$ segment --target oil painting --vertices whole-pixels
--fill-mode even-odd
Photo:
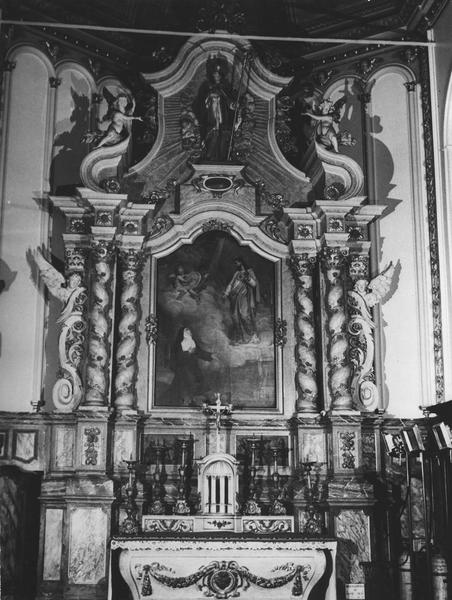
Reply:
[[[193,244],[187,244],[157,261],[157,310],[159,333],[156,348],[155,406],[201,407],[203,402],[211,402],[216,394],[221,394],[222,401],[232,402],[235,408],[266,409],[275,407],[275,347],[274,343],[275,301],[275,263],[246,247],[240,246],[232,236],[223,231],[209,231],[199,236]]]

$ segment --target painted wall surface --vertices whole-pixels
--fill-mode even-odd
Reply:
[[[376,75],[368,115],[367,128],[370,133],[368,143],[371,171],[369,194],[371,200],[387,206],[387,210],[376,231],[378,241],[374,272],[381,272],[391,260],[396,266],[394,288],[380,307],[378,346],[381,362],[382,394],[389,413],[398,416],[420,417],[418,405],[434,403],[431,377],[433,344],[427,330],[430,307],[428,303],[429,280],[428,269],[423,263],[423,255],[428,249],[427,245],[423,246],[421,238],[426,227],[422,193],[422,181],[415,183],[414,172],[422,172],[415,151],[419,141],[413,133],[416,123],[416,96],[411,96],[403,84],[410,79],[407,73],[387,69]]]
[[[39,399],[41,387],[41,367],[44,330],[44,297],[31,276],[31,269],[27,259],[27,251],[46,241],[48,217],[47,213],[40,209],[37,197],[42,197],[42,191],[46,189],[48,162],[47,128],[52,91],[49,85],[49,70],[44,58],[33,49],[21,49],[10,57],[17,63],[10,75],[5,111],[7,122],[3,137],[3,169],[1,197],[2,204],[0,238],[1,278],[8,283],[0,296],[1,344],[0,377],[1,409],[15,411],[30,411],[30,401]]]

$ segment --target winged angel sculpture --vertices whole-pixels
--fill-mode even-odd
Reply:
[[[302,112],[299,114],[308,116],[313,120],[317,122],[314,133],[316,141],[326,149],[339,153],[339,145],[348,146],[352,146],[356,144],[356,140],[351,136],[350,132],[346,131],[340,132],[339,124],[343,116],[347,97],[343,96],[334,103],[328,98],[323,98],[318,105],[313,96],[311,100],[311,110]]]
[[[109,121],[108,127],[106,131],[100,131],[88,132],[83,138],[84,142],[95,144],[95,149],[105,146],[112,146],[117,144],[130,135],[130,127],[133,120],[143,121],[142,117],[134,117],[133,113],[135,109],[135,102],[126,92],[121,92],[116,96],[109,91],[105,86],[103,89],[103,95],[108,104],[108,111],[100,122],[103,123]]]
[[[44,258],[42,252],[38,249],[32,255],[36,266],[45,285],[51,295],[63,303],[63,307],[57,322],[62,324],[59,339],[59,356],[61,372],[59,378],[54,385],[52,397],[56,409],[66,412],[74,410],[80,402],[83,392],[81,378],[78,370],[82,358],[86,326],[85,307],[87,300],[86,289],[82,284],[82,278],[79,272],[72,272],[67,279]]]
[[[363,279],[357,280],[352,291],[348,291],[348,302],[350,313],[348,329],[351,336],[351,346],[350,357],[354,367],[354,371],[351,386],[356,408],[368,411],[378,409],[378,390],[375,384],[375,378],[373,366],[374,356],[374,345],[373,332],[375,325],[370,310],[387,296],[391,288],[394,277],[395,268],[391,262],[382,272],[369,282]]]

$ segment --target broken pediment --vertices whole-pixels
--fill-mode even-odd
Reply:
[[[290,78],[275,75],[264,67],[248,42],[219,39],[203,39],[193,38],[183,47],[174,63],[160,72],[143,75],[147,83],[156,91],[158,99],[158,136],[149,153],[124,176],[123,185],[131,198],[146,197],[170,180],[182,184],[193,177],[193,171],[199,170],[199,165],[207,165],[206,172],[213,165],[243,165],[242,177],[249,185],[264,184],[267,195],[283,195],[285,204],[309,204],[308,193],[313,189],[307,176],[288,162],[279,148],[275,136],[276,96],[289,84]],[[224,188],[220,181],[209,182]]]

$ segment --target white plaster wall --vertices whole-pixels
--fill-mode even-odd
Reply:
[[[49,78],[52,74],[50,65],[45,57],[35,49],[25,47],[16,50],[9,58],[16,62],[16,66],[6,79],[4,120],[2,146],[0,249],[3,275],[7,269],[17,273],[9,288],[0,294],[0,329],[1,333],[0,376],[0,409],[14,411],[31,411],[30,401],[40,398],[42,370],[42,352],[44,337],[44,297],[30,277],[30,268],[25,254],[29,248],[35,248],[47,240],[48,214],[40,209],[34,198],[48,188],[49,146],[48,125],[51,121],[54,93],[49,84]]]
[[[427,219],[420,138],[418,91],[408,92],[404,83],[412,79],[409,73],[394,66],[376,73],[367,122],[369,158],[369,194],[371,201],[387,205],[387,212],[375,229],[377,251],[373,257],[373,275],[382,270],[391,260],[397,265],[394,285],[387,299],[376,312],[377,328],[377,371],[384,406],[390,414],[402,417],[420,417],[419,406],[435,403],[433,371],[434,367],[430,293],[431,287],[428,257]]]

